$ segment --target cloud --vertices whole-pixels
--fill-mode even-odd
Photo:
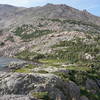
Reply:
[[[0,4],[9,4],[17,6],[26,6],[32,3],[33,2],[38,2],[42,0],[0,0]]]
[[[28,0],[0,0],[0,4],[6,4],[17,5],[15,6],[19,5],[22,5],[28,3]]]
[[[0,4],[9,4],[19,6],[25,6],[33,4],[36,4],[37,5],[41,3],[48,3],[49,2],[54,3],[58,3],[62,2],[60,3],[67,2],[71,2],[71,3],[80,1],[82,0],[0,0]]]

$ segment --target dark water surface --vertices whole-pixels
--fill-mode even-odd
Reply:
[[[8,65],[12,62],[22,62],[22,60],[15,58],[4,57],[0,57],[0,68],[5,67]]]

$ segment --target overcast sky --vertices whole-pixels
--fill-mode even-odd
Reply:
[[[59,4],[66,4],[73,7],[81,10],[86,9],[90,12],[98,16],[100,16],[100,0],[0,0],[0,4],[8,4],[17,6],[30,7],[40,6],[44,5],[48,3]]]

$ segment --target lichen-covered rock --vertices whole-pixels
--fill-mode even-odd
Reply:
[[[18,61],[15,62],[14,60],[13,62],[10,62],[9,66],[8,64],[8,68],[11,70],[12,68],[12,70],[21,68],[23,66],[27,63],[24,61],[16,62]]]
[[[6,95],[12,95],[10,94],[19,95],[28,95],[32,98],[33,97],[34,99],[34,95],[31,95],[35,93],[47,92],[48,95],[47,95],[50,100],[79,100],[80,96],[80,90],[78,86],[73,82],[69,81],[64,81],[60,78],[57,76],[53,74],[46,74],[32,73],[28,74],[22,73],[15,73],[9,72],[11,73],[4,72],[0,72],[0,94],[1,96],[4,95],[2,98],[6,98],[5,94]],[[0,99],[1,100],[7,100],[5,99]],[[14,100],[12,99],[6,99],[9,100]],[[12,97],[8,96],[10,97],[8,98],[14,98]],[[16,100],[18,99],[13,99]],[[23,100],[25,99],[20,99]],[[26,99],[29,100],[31,99]],[[18,100],[20,100],[19,98]]]
[[[1,95],[6,94],[13,94],[11,93],[16,94],[28,94],[32,89],[33,91],[34,87],[36,87],[40,84],[42,85],[43,83],[47,83],[46,82],[54,77],[55,76],[50,74],[46,75],[41,74],[43,75],[39,74],[28,74],[14,73],[8,73],[4,72],[3,74],[1,71],[0,76],[0,93]]]

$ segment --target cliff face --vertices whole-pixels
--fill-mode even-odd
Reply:
[[[43,17],[52,19],[57,18],[70,19],[79,20],[84,22],[88,22],[98,25],[100,25],[100,18],[91,14],[85,10],[83,11],[81,11],[77,9],[70,7],[66,5],[58,5],[48,4],[42,7],[26,8],[21,8],[20,6],[20,8],[8,5],[0,5],[0,28],[4,28],[5,27],[7,28],[9,26],[13,26],[15,25],[16,27],[16,23],[18,25],[26,23],[32,23],[32,21],[34,18]]]

